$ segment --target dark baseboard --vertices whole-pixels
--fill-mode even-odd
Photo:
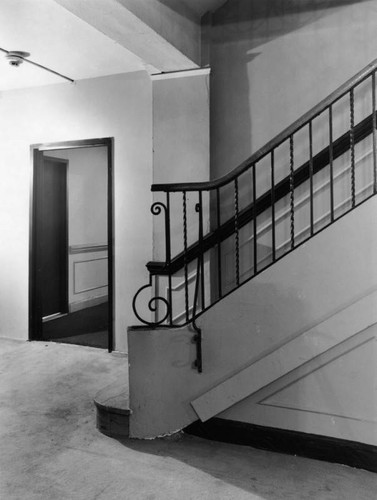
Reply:
[[[271,451],[342,464],[371,471],[377,473],[377,447],[362,443],[329,437],[261,426],[236,421],[214,418],[204,423],[197,421],[185,428],[184,432],[203,438],[235,444],[249,446],[260,449]]]

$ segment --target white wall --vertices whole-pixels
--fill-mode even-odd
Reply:
[[[210,76],[208,70],[198,70],[153,77],[153,183],[172,183],[199,182],[209,180],[209,88]],[[183,207],[182,192],[170,194],[171,212],[172,256],[183,250]],[[197,215],[194,208],[198,200],[197,193],[187,193],[188,244],[196,240],[198,235],[197,222]],[[162,217],[155,217],[154,232],[154,260],[164,260],[165,254],[163,229],[161,225]],[[166,194],[154,193],[154,200],[166,202]]]
[[[209,81],[210,77],[208,69],[195,71],[180,72],[152,77],[153,85],[153,183],[176,183],[209,181]],[[183,218],[183,192],[170,193],[170,211],[171,257],[175,257],[184,247]],[[153,260],[165,262],[166,255],[164,210],[161,213],[153,216]],[[187,193],[187,244],[189,245],[198,239],[198,214],[195,209],[198,199],[198,193]],[[156,278],[153,284],[155,295],[167,296],[167,278]],[[203,215],[204,233],[209,229],[209,197],[203,193]],[[145,309],[149,297],[145,293],[137,300],[137,306],[143,318],[150,319],[150,312]],[[173,298],[172,313],[173,317],[181,316],[183,312],[183,301]],[[179,296],[184,284],[182,272],[174,277],[173,285],[178,292],[172,296]],[[153,197],[154,202],[160,202],[166,205],[166,193],[154,192]],[[193,296],[195,269],[192,265],[189,270],[190,278],[190,287],[189,294]],[[166,311],[163,306],[159,312],[160,319],[164,316]],[[147,288],[146,293],[151,291]]]
[[[107,137],[114,137],[115,295],[115,319],[116,349],[123,351],[126,347],[126,326],[135,323],[131,305],[134,292],[146,281],[145,263],[152,258],[152,228],[149,208],[151,203],[150,186],[152,178],[152,91],[150,79],[144,71],[130,74],[80,81],[74,84],[63,84],[32,89],[4,92],[0,95],[0,133],[2,150],[0,198],[0,224],[3,242],[0,251],[2,265],[0,271],[0,336],[22,339],[28,339],[29,219],[29,197],[31,169],[30,144]]]
[[[46,151],[44,155],[68,160],[69,164],[67,174],[68,188],[69,245],[86,245],[102,243],[107,244],[107,184],[108,170],[107,147],[89,147],[74,149],[64,149],[52,151]]]
[[[214,14],[211,35],[211,169],[211,177],[215,178],[230,171],[340,85],[377,57],[377,39],[375,27],[377,20],[377,3],[373,0],[352,1],[348,0],[322,1],[295,0],[288,2],[273,0],[264,3],[259,0],[233,0],[228,2]]]

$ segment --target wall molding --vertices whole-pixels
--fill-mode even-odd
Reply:
[[[204,423],[198,420],[184,429],[186,433],[208,439],[235,444],[250,446],[260,449],[271,451],[342,464],[367,470],[377,473],[377,447],[372,445],[330,437],[257,425],[253,424],[218,418],[213,418]]]
[[[83,289],[78,289],[77,282],[77,266],[80,264],[86,264],[90,262],[95,262],[103,260],[107,261],[109,259],[106,257],[99,257],[101,258],[82,260],[73,262],[73,292],[75,295],[86,292],[99,289],[104,288],[108,286],[108,283],[103,284],[93,287],[91,287]]]
[[[70,313],[74,312],[91,307],[93,307],[107,302],[108,300],[108,296],[107,294],[99,297],[95,297],[76,302],[69,304],[69,311]]]
[[[95,244],[90,244],[70,245],[69,248],[69,253],[70,255],[86,253],[98,252],[107,251],[109,246],[105,243],[93,243]]]
[[[201,68],[169,72],[154,74],[151,75],[151,80],[154,81],[179,78],[201,76],[210,74],[211,69],[209,68]]]

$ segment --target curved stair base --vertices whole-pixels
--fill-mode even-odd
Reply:
[[[111,384],[98,392],[94,399],[97,414],[96,421],[97,429],[102,433],[110,437],[117,438],[129,438],[129,417],[130,413],[128,395],[128,391],[125,390],[124,384]]]

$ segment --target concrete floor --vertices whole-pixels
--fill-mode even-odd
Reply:
[[[377,500],[377,474],[333,464],[257,450],[250,448],[207,441],[186,435],[150,441],[125,440],[121,442],[104,436],[96,430],[93,397],[98,390],[120,377],[127,383],[126,367],[127,358],[109,354],[105,351],[88,347],[40,342],[27,343],[0,339],[0,425],[1,441],[0,464],[0,498],[6,500],[138,500],[178,500],[308,499]]]

